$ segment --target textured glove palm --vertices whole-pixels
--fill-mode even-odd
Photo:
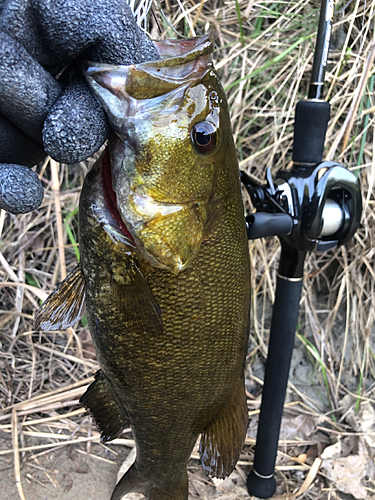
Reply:
[[[35,209],[41,203],[43,195],[42,187],[36,174],[28,168],[36,164],[48,154],[55,159],[68,164],[84,160],[93,154],[106,140],[108,127],[103,110],[89,91],[81,76],[76,76],[65,87],[53,77],[79,56],[89,60],[114,64],[130,64],[158,58],[157,52],[151,41],[136,24],[133,15],[124,0],[0,0],[0,207],[14,213],[24,213]]]

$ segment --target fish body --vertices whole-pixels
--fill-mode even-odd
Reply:
[[[139,491],[151,500],[185,500],[188,496],[187,463],[197,438],[201,434],[200,451],[202,467],[211,476],[226,477],[235,467],[246,434],[247,412],[244,385],[244,365],[247,346],[250,286],[248,249],[236,156],[224,93],[209,62],[210,40],[206,38],[180,43],[168,42],[159,49],[163,60],[125,70],[101,65],[88,72],[92,87],[107,109],[110,122],[116,133],[109,146],[85,179],[79,209],[81,267],[86,291],[87,318],[101,369],[81,401],[91,411],[105,442],[117,437],[124,427],[131,426],[136,444],[136,461],[115,488],[111,500],[118,500],[129,491]]]

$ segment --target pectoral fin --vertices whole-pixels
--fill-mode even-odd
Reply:
[[[84,316],[85,300],[85,288],[86,288],[84,276],[80,265],[78,264],[73,270],[56,288],[49,296],[37,312],[34,319],[34,329],[44,331],[53,330],[61,330],[66,329],[72,326]]]
[[[244,383],[242,379],[235,389],[224,407],[215,419],[202,434],[200,444],[199,451],[201,458],[201,464],[206,473],[213,477],[224,478],[228,476],[233,470],[239,458],[240,454],[246,435],[248,420],[248,416]]]
[[[129,281],[125,284],[114,282],[112,286],[113,293],[119,303],[119,309],[123,311],[129,328],[134,330],[147,332],[148,335],[157,334],[155,335],[163,334],[163,327],[162,314],[159,305],[155,296],[149,285],[144,277],[137,267],[134,264],[132,270],[129,274]]]
[[[88,388],[80,399],[81,404],[91,413],[101,434],[101,442],[105,443],[118,437],[125,427],[129,427],[129,422],[125,412],[122,408],[115,393],[102,370],[99,370],[95,376],[95,380]]]

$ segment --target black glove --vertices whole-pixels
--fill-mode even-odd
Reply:
[[[137,25],[129,7],[124,0],[0,0],[0,207],[14,213],[24,213],[39,207],[43,197],[43,190],[37,175],[27,167],[33,166],[48,154],[56,160],[67,164],[81,161],[92,155],[106,141],[108,126],[102,108],[90,92],[79,72],[64,85],[54,77],[79,56],[87,60],[126,65],[157,59],[158,54],[152,42]]]

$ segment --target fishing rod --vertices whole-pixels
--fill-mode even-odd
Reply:
[[[361,190],[357,178],[343,165],[330,161],[322,161],[327,128],[330,117],[330,104],[323,99],[324,82],[332,25],[334,0],[322,0],[312,73],[307,99],[297,103],[295,114],[294,138],[291,170],[279,171],[273,181],[269,167],[266,174],[267,183],[263,185],[256,182],[245,173],[241,171],[241,180],[246,188],[257,211],[246,217],[248,239],[277,235],[281,243],[281,253],[277,277],[275,300],[272,317],[268,353],[260,412],[253,468],[247,479],[247,486],[250,494],[260,498],[269,498],[275,493],[276,485],[274,474],[280,428],[298,317],[303,281],[303,268],[307,251],[326,251],[344,244],[353,236],[359,225],[362,211]]]

